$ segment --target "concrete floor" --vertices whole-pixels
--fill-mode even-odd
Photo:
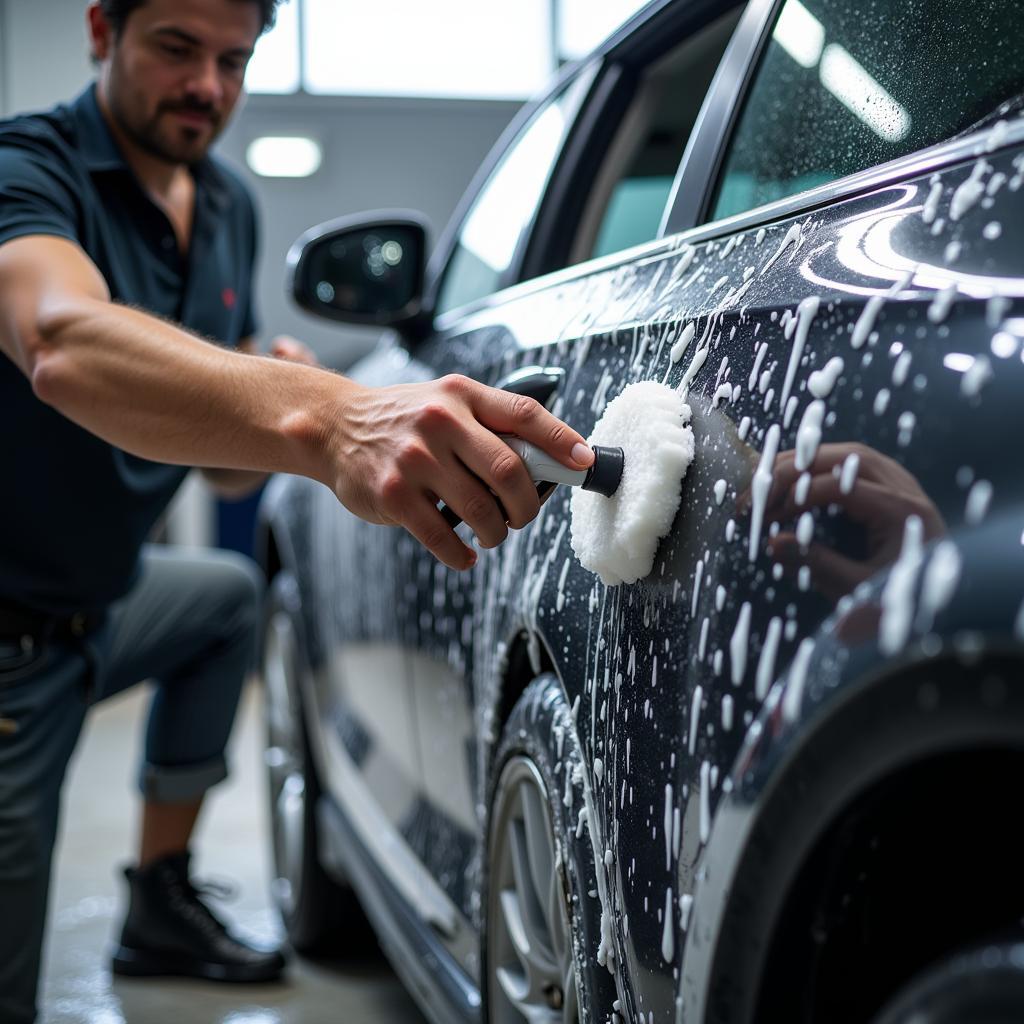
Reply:
[[[262,986],[226,987],[212,983],[157,979],[112,981],[108,966],[109,947],[121,918],[124,881],[117,867],[133,856],[137,806],[132,782],[148,693],[143,686],[92,711],[64,789],[64,814],[53,887],[41,1003],[44,1024],[256,1024],[360,1024],[423,1024],[424,1020],[381,956],[373,954],[358,965],[313,964],[293,957],[286,982]],[[239,898],[223,907],[223,914],[250,934],[277,941],[281,926],[268,901],[269,859],[265,783],[261,759],[261,699],[257,686],[248,687],[232,741],[232,778],[213,791],[204,809],[195,850],[195,875],[237,881]]]

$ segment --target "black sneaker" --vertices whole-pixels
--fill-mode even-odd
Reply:
[[[281,974],[286,962],[280,952],[260,950],[234,937],[200,898],[200,892],[189,879],[189,851],[185,851],[156,860],[143,869],[124,868],[129,885],[129,907],[122,930],[120,944],[113,954],[112,969],[114,974],[125,976],[188,976],[228,982],[253,982],[273,980]]]

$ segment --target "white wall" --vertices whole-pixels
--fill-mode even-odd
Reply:
[[[0,0],[3,10],[0,15],[6,30],[0,46],[0,64],[5,85],[0,96],[0,112],[7,114],[43,108],[75,94],[89,78],[91,73],[85,24],[86,0]]]

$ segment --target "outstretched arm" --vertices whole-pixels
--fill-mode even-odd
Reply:
[[[513,528],[523,527],[540,509],[536,491],[521,460],[495,434],[510,432],[534,443],[571,468],[586,468],[594,459],[583,438],[532,400],[492,389],[457,375],[422,384],[369,389],[333,372],[297,363],[225,350],[144,312],[113,303],[100,273],[78,245],[55,236],[26,236],[0,246],[0,348],[28,377],[37,396],[89,431],[138,456],[171,463],[301,474],[325,483],[352,512],[372,522],[402,526],[453,569],[471,567],[476,556],[452,531],[434,506],[442,499],[460,514],[486,548],[499,544],[508,533],[498,500]]]

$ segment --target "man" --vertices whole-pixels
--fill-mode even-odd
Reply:
[[[305,363],[301,345],[281,344],[284,361],[232,350],[253,348],[252,275],[255,229],[251,204],[240,182],[206,153],[236,105],[254,42],[272,20],[276,0],[99,0],[87,8],[98,81],[69,106],[0,124],[0,415],[4,492],[0,507],[0,907],[0,1021],[32,1021],[60,785],[88,705],[147,677],[157,681],[140,780],[143,801],[138,866],[127,870],[131,899],[113,962],[115,972],[255,980],[279,974],[283,957],[242,944],[204,907],[188,877],[189,843],[205,790],[225,776],[224,749],[254,640],[260,584],[250,564],[221,553],[199,557],[142,545],[189,466],[199,466],[224,491],[243,494],[274,470],[303,474],[328,485],[351,511],[375,523],[403,526],[452,569],[470,569],[477,557],[446,524],[435,506],[441,498],[468,522],[485,548],[535,517],[539,501],[524,466],[495,432],[519,433],[575,469],[593,461],[581,437],[536,404],[459,378],[374,390]]]

